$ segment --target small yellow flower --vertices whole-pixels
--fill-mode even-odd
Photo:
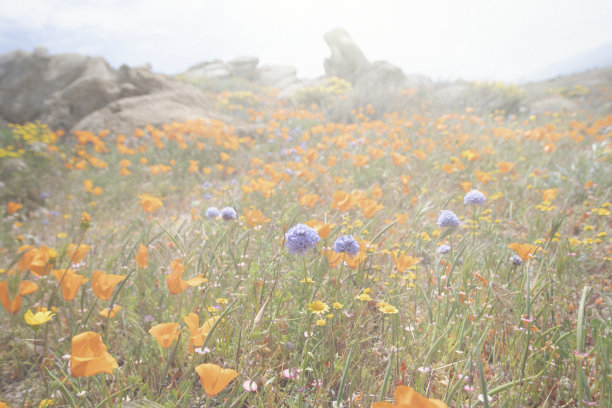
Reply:
[[[308,305],[309,309],[314,313],[319,315],[327,312],[329,309],[328,305],[321,301],[317,300]]]
[[[316,282],[309,277],[307,277],[303,279],[299,282],[302,283],[314,283]]]
[[[361,301],[369,301],[373,300],[367,293],[363,293],[358,296],[355,298]]]
[[[30,310],[25,313],[24,318],[25,322],[32,327],[35,328],[51,320],[55,314],[49,311],[39,312],[35,314]]]
[[[216,303],[221,304],[226,304],[228,303],[228,299],[221,297],[216,299]]]
[[[325,326],[326,324],[326,320],[324,319],[319,319],[316,321],[316,325],[319,326]]]
[[[391,305],[387,304],[386,303],[383,307],[379,307],[379,310],[384,314],[394,314],[398,313],[398,309]]]
[[[342,304],[338,302],[334,302],[332,305],[333,308],[336,309],[340,309],[344,306]]]

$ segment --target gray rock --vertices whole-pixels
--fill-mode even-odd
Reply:
[[[119,99],[88,115],[75,124],[72,130],[86,130],[94,132],[98,132],[104,129],[108,129],[113,133],[131,134],[136,127],[142,127],[148,124],[155,126],[167,123],[184,121],[189,119],[204,118],[219,118],[219,113],[213,112],[214,104],[203,92],[191,85],[183,83],[177,83],[173,88],[145,95],[136,96]]]
[[[196,81],[204,79],[223,79],[228,78],[233,74],[231,74],[229,66],[220,60],[218,60],[211,62],[207,62],[201,63],[189,68],[183,75],[187,80]]]
[[[566,98],[556,97],[550,97],[552,98],[541,99],[531,103],[528,109],[536,113],[555,112],[561,112],[565,111],[570,112],[575,112],[579,110],[578,104],[571,100]]]
[[[28,121],[41,120],[54,129],[69,129],[86,116],[103,108],[121,98],[152,94],[173,89],[182,90],[178,85],[183,83],[152,73],[150,65],[137,68],[131,68],[125,65],[115,70],[102,58],[69,54],[49,55],[46,49],[39,47],[32,53],[17,51],[0,56],[0,98],[3,102],[0,106],[0,116],[9,122],[20,123]]]
[[[436,91],[432,96],[432,100],[436,103],[446,107],[460,107],[467,106],[469,101],[469,96],[471,89],[470,85],[466,84],[452,84]]]
[[[370,63],[361,50],[352,39],[345,29],[337,28],[324,34],[324,39],[331,51],[331,56],[324,60],[324,67],[326,76],[336,76],[347,80],[354,84],[357,80],[357,78],[370,68]]]
[[[255,57],[247,56],[242,56],[244,57],[239,57],[232,60],[227,63],[230,71],[233,76],[244,78],[250,80],[256,80],[258,72],[256,68],[259,62],[259,58]]]
[[[297,72],[296,68],[291,66],[275,65],[266,65],[258,68],[258,83],[264,86],[273,87],[282,90],[288,86],[298,81],[296,74]]]

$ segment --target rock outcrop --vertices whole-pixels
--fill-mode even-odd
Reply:
[[[419,80],[415,81],[415,74],[409,77],[398,67],[386,61],[378,61],[370,62],[361,50],[344,29],[337,28],[323,35],[326,42],[330,48],[332,54],[324,62],[324,68],[327,76],[336,76],[352,83],[355,88],[360,89],[374,87],[378,88],[382,87],[387,88],[431,86],[431,81],[427,77],[419,76]]]
[[[3,102],[0,106],[0,118],[9,122],[22,123],[28,121],[41,120],[54,129],[70,130],[76,128],[91,130],[88,126],[97,127],[101,117],[109,124],[103,128],[116,128],[126,132],[127,127],[195,118],[201,115],[213,105],[205,94],[197,88],[183,82],[152,73],[149,67],[130,68],[124,65],[117,70],[111,67],[103,58],[69,54],[49,55],[45,48],[38,48],[32,53],[17,51],[0,56],[0,98]]]
[[[326,76],[334,76],[345,79],[354,84],[358,81],[359,77],[369,70],[371,65],[359,47],[354,42],[346,30],[337,28],[324,34],[324,39],[331,51],[331,55],[324,62],[324,67]]]
[[[213,103],[198,89],[187,84],[178,84],[173,88],[145,95],[128,97],[117,100],[98,110],[86,116],[75,125],[73,129],[84,129],[95,132],[107,129],[114,133],[131,134],[136,127],[143,127],[148,124],[155,126],[159,126],[165,123],[178,122],[199,118],[219,118],[219,114],[213,112]]]

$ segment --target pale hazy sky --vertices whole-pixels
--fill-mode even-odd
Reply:
[[[19,48],[30,51],[37,45],[43,45],[53,53],[72,52],[105,57],[113,66],[151,63],[155,72],[178,73],[199,62],[217,59],[227,60],[244,55],[258,56],[262,64],[284,64],[296,66],[300,77],[315,77],[323,74],[322,62],[330,53],[322,35],[334,27],[345,27],[370,61],[382,59],[399,66],[407,73],[424,73],[435,79],[494,79],[513,80],[549,64],[612,41],[612,0],[445,0],[400,1],[278,0],[95,0],[0,0],[0,54]]]

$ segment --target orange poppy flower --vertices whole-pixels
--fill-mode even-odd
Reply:
[[[22,296],[30,294],[34,292],[38,289],[38,286],[33,282],[25,280],[19,283],[18,293],[16,294],[15,298],[11,300],[9,290],[8,283],[5,281],[0,281],[0,303],[7,312],[11,314],[17,313],[20,309],[21,306]]]
[[[138,266],[142,269],[146,269],[148,265],[148,251],[146,247],[142,244],[141,243],[139,249],[135,258],[135,260]]]
[[[356,255],[352,257],[345,254],[340,254],[343,256],[344,260],[348,266],[352,269],[354,269],[358,268],[361,263],[366,259],[367,255],[367,254],[363,249],[359,249],[361,250]],[[362,247],[362,245],[359,246]]]
[[[469,182],[461,182],[460,185],[463,190],[463,191],[467,193],[467,192],[471,191],[473,183]]]
[[[324,224],[321,222],[317,220],[313,219],[310,220],[305,222],[305,224],[312,228],[316,230],[320,237],[320,238],[324,239],[328,237],[329,236],[331,227],[330,224]]]
[[[197,173],[199,170],[199,162],[196,160],[189,160],[189,166],[187,170],[190,173]]]
[[[10,201],[7,204],[7,214],[11,215],[12,214],[16,212],[24,206],[22,204]]]
[[[513,169],[514,164],[510,162],[500,161],[502,162],[498,162],[497,165],[498,168],[501,173],[505,174],[509,172]]]
[[[93,188],[93,181],[88,179],[84,179],[86,180],[83,180],[84,188],[86,192],[92,192]]]
[[[394,253],[392,253],[392,256],[394,260],[396,267],[397,271],[401,273],[405,272],[410,266],[414,265],[419,262],[419,259],[402,253],[399,257]]]
[[[201,383],[207,395],[212,397],[216,396],[219,392],[223,391],[234,378],[238,376],[238,373],[232,369],[225,369],[215,364],[202,364],[194,368],[200,377]]]
[[[477,170],[475,171],[475,175],[479,182],[484,184],[491,180],[492,176],[488,173]]]
[[[331,207],[339,211],[346,211],[353,207],[354,203],[354,198],[351,194],[341,190],[340,190],[333,193],[333,201]]]
[[[315,194],[306,194],[300,198],[300,205],[312,207],[319,201],[319,195]]]
[[[337,253],[331,249],[327,249],[326,252],[328,260],[328,266],[331,268],[335,267],[340,264],[340,263],[343,259],[344,258],[343,253]]]
[[[48,274],[51,267],[49,263],[51,258],[55,258],[57,254],[55,250],[42,245],[39,249],[32,248],[25,252],[18,264],[18,266],[21,271],[30,270],[35,275],[39,277]]]
[[[247,222],[251,228],[267,223],[271,220],[267,218],[258,210],[254,208],[250,209],[244,209],[245,215]]]
[[[149,331],[150,334],[155,337],[158,342],[162,348],[168,348],[178,336],[180,332],[179,329],[180,325],[177,323],[170,322],[168,323],[164,323],[153,326]]]
[[[112,309],[108,307],[102,309],[98,314],[100,316],[107,318],[111,318],[111,319],[115,316],[118,311],[122,309],[122,306],[118,305],[115,305]]]
[[[82,261],[85,256],[91,248],[90,246],[84,244],[80,244],[77,248],[74,244],[70,244],[68,248],[69,253],[69,257],[72,263],[76,264]]]
[[[395,152],[393,152],[389,155],[391,155],[393,162],[396,166],[400,166],[407,163],[408,162],[408,158],[407,157]]]
[[[353,158],[353,165],[357,167],[361,168],[368,164],[370,160],[370,158],[368,156],[364,155],[354,155]]]
[[[169,290],[172,294],[176,294],[180,293],[185,290],[189,286],[198,286],[208,281],[208,280],[202,277],[202,275],[198,275],[186,281],[181,278],[181,276],[185,269],[185,267],[179,259],[171,261],[171,265],[172,273],[168,275],[166,279]]]
[[[529,244],[530,243],[520,244],[515,242],[508,245],[509,248],[514,250],[519,257],[524,261],[529,260],[535,251],[537,246]]]
[[[107,352],[107,348],[104,344],[99,334],[89,331],[77,335],[72,338],[71,360],[70,369],[72,377],[88,377],[103,372],[108,374],[112,374],[114,368],[118,368],[116,360]]]
[[[542,191],[542,200],[545,201],[551,201],[557,196],[558,190],[557,188],[550,188],[552,189],[547,189]]]
[[[107,274],[101,271],[97,270],[93,272],[92,281],[92,288],[95,295],[101,300],[108,300],[111,296],[114,289],[116,285],[126,279],[126,276],[124,275]]]
[[[65,301],[71,301],[73,300],[82,284],[88,281],[88,279],[81,275],[78,275],[77,272],[71,269],[64,270],[54,270],[50,273],[61,283],[62,291],[62,296]]]
[[[378,204],[375,200],[369,199],[364,199],[359,202],[359,205],[365,218],[370,218],[377,212],[383,209],[385,207],[381,204]]]
[[[395,404],[387,402],[376,402],[371,405],[372,408],[447,408],[448,406],[440,400],[436,399],[430,399],[419,394],[411,387],[400,385],[395,388],[394,395]]]
[[[144,194],[138,197],[141,199],[141,205],[143,210],[148,213],[151,213],[157,210],[163,206],[161,199],[151,196],[147,194]]]
[[[188,315],[183,318],[184,321],[188,327],[190,332],[190,352],[193,352],[194,347],[201,347],[203,344],[205,339],[208,335],[214,324],[219,318],[218,316],[214,316],[206,320],[203,325],[199,328],[199,318],[197,314],[193,313],[189,313]]]

